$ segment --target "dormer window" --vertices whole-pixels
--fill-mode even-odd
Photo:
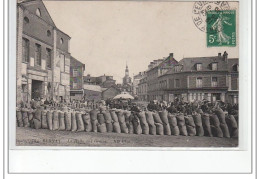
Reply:
[[[36,10],[36,15],[40,17],[41,16],[41,12],[39,8]]]
[[[218,64],[216,63],[212,63],[211,66],[212,71],[213,70],[217,70],[218,66]]]
[[[28,24],[29,22],[29,18],[28,17],[24,17],[24,24]]]
[[[201,63],[197,63],[196,65],[196,69],[197,71],[201,71],[202,69],[202,64]]]
[[[63,38],[60,39],[60,44],[63,44],[64,40],[63,42]]]
[[[175,66],[174,67],[174,72],[180,72],[182,68],[182,66],[181,65],[177,65]]]

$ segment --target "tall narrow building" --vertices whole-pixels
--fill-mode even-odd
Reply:
[[[125,75],[123,79],[123,85],[130,84],[131,84],[131,77],[129,75],[129,71],[128,66],[126,63]]]

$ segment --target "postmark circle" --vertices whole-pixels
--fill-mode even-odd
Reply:
[[[200,30],[204,32],[206,32],[206,23],[208,19],[207,20],[206,13],[207,11],[216,10],[214,11],[225,10],[229,10],[230,8],[230,7],[227,1],[197,1],[196,3],[195,1],[192,11],[192,19],[196,27]]]

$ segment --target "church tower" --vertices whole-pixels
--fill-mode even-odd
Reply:
[[[123,79],[123,85],[130,84],[131,82],[131,77],[129,77],[129,71],[127,63],[126,64],[125,75]]]

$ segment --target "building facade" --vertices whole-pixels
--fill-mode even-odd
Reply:
[[[143,77],[146,72],[145,70],[144,72],[140,72],[136,75],[134,75],[133,80],[133,87],[131,88],[133,88],[132,92],[134,96],[138,96],[138,85],[140,82],[140,81]]]
[[[85,68],[85,64],[82,63],[73,57],[71,55],[70,62],[70,99],[73,100],[73,99],[77,100],[81,100],[84,96],[84,92],[83,83],[84,85],[83,77]]]
[[[17,81],[16,85],[17,91],[17,105],[22,101],[27,102],[32,99],[45,98],[51,98],[55,100],[69,99],[70,95],[70,83],[69,79],[70,71],[70,50],[69,52],[70,37],[59,29],[55,25],[44,4],[41,0],[24,1],[17,3],[17,40],[16,73]]]
[[[143,75],[138,84],[138,87],[137,91],[138,99],[142,101],[147,101],[147,75],[146,70]]]
[[[103,100],[112,99],[117,95],[121,93],[121,92],[116,86],[112,86],[108,88],[103,91],[102,92],[102,98]]]
[[[159,87],[159,76],[161,76],[165,74],[168,70],[173,68],[174,65],[178,63],[174,58],[173,55],[173,53],[170,53],[169,56],[163,59],[155,60],[149,64],[147,72],[147,100],[162,100],[163,98],[162,99],[163,94],[160,88]]]
[[[209,101],[213,101],[220,100],[224,102],[237,103],[238,93],[238,71],[234,71],[238,65],[238,59],[228,59],[228,54],[225,52],[222,57],[219,52],[218,56],[208,57],[204,57],[184,58],[170,70],[166,73],[158,77],[159,81],[160,97],[161,100],[172,101],[176,98],[182,99],[191,102],[197,100],[201,100],[205,99]]]

